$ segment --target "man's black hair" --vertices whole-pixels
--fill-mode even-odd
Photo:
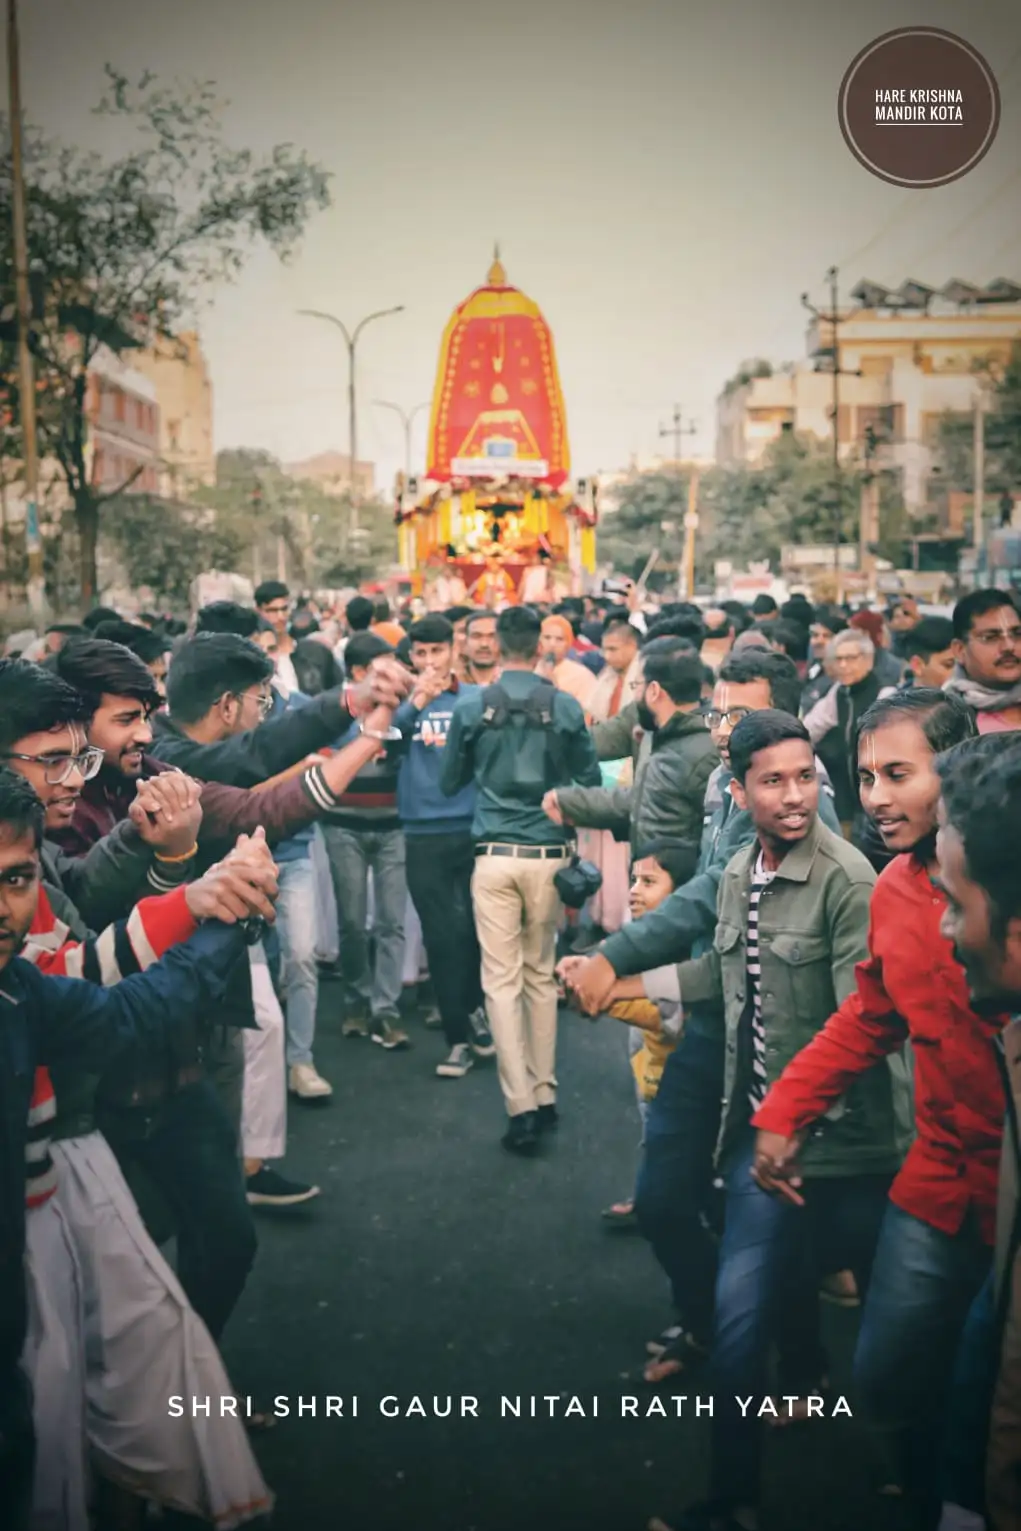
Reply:
[[[203,632],[186,641],[175,653],[169,668],[166,685],[168,706],[172,719],[187,725],[200,722],[220,698],[227,694],[238,696],[269,679],[275,671],[273,661],[253,642],[236,634]]]
[[[813,606],[803,594],[796,594],[780,607],[780,618],[785,621],[797,623],[807,629],[815,619]]]
[[[782,645],[783,652],[794,661],[804,661],[808,656],[809,635],[808,628],[799,622],[779,618],[772,622],[755,624],[756,629],[769,639],[771,643]]]
[[[632,861],[632,865],[641,859],[654,858],[671,878],[675,889],[690,880],[696,873],[701,848],[697,843],[685,840],[660,837],[646,843],[637,849]]]
[[[52,670],[21,659],[0,660],[0,753],[10,752],[19,741],[32,734],[45,732],[72,724],[86,725],[91,718],[93,710],[83,697]]]
[[[1021,916],[1021,861],[1016,850],[1021,841],[1021,734],[1011,731],[987,735],[967,741],[937,758],[936,767],[942,783],[942,798],[947,820],[961,837],[969,877],[983,889],[989,905],[990,928],[996,940],[1004,941],[1009,920]]]
[[[372,623],[374,615],[374,607],[372,602],[367,598],[357,594],[346,604],[345,613],[347,624],[352,633],[357,633],[367,631]]]
[[[729,741],[730,768],[736,778],[743,786],[755,755],[789,740],[803,741],[811,746],[810,737],[803,723],[788,713],[772,709],[754,711],[736,725]]]
[[[712,608],[723,611],[723,621],[714,625],[706,622],[705,631],[705,638],[713,640],[724,639],[730,635],[736,636],[737,630],[736,620],[732,613],[726,611],[722,608]]]
[[[646,644],[664,637],[672,637],[683,638],[697,648],[705,641],[706,631],[704,621],[700,614],[694,615],[684,612],[657,617],[648,627],[646,637]]]
[[[151,710],[162,706],[162,698],[151,674],[141,658],[123,644],[96,637],[70,640],[52,659],[52,666],[56,674],[84,698],[92,715],[99,708],[103,694],[135,699]]]
[[[7,767],[0,767],[0,828],[7,831],[13,830],[18,837],[28,830],[32,833],[36,848],[40,847],[43,837],[45,813],[44,805],[29,782],[24,778]]]
[[[320,631],[320,623],[308,608],[301,608],[293,615],[289,625],[289,630],[292,637],[297,640],[302,639]]]
[[[473,606],[463,605],[455,605],[448,609],[443,614],[446,619],[453,626],[465,618],[475,614],[477,609]]]
[[[121,620],[121,613],[110,607],[96,606],[82,617],[82,626],[88,631],[92,633],[101,622],[113,620]]]
[[[268,580],[263,582],[254,590],[254,599],[256,606],[263,607],[274,601],[290,598],[289,587],[280,580]]]
[[[473,608],[466,623],[466,634],[470,632],[475,623],[481,619],[495,621],[497,620],[497,613],[487,608]]]
[[[788,656],[777,651],[749,647],[727,657],[718,672],[717,681],[735,685],[748,685],[760,680],[765,681],[769,687],[771,709],[797,717],[801,701],[801,683],[795,664]]]
[[[961,641],[966,641],[976,620],[1004,607],[1011,607],[1017,612],[1017,604],[1010,591],[986,588],[972,591],[958,602],[954,608],[952,617],[953,633],[955,638]]]
[[[938,755],[976,736],[977,730],[972,711],[960,697],[937,688],[916,686],[907,688],[877,701],[861,715],[856,728],[855,752],[863,736],[902,719],[917,721],[933,753]]]
[[[673,702],[679,705],[700,701],[703,681],[701,658],[695,650],[687,651],[678,649],[672,639],[666,638],[653,641],[643,649],[643,676],[645,683],[657,682]]]
[[[411,643],[449,644],[453,642],[454,634],[453,624],[445,617],[437,613],[429,614],[412,624],[407,635]]]
[[[253,608],[228,600],[220,600],[206,605],[199,610],[196,620],[196,632],[231,633],[244,638],[250,638],[259,628],[259,623],[266,620]]]
[[[751,607],[752,614],[757,617],[777,613],[779,608],[774,598],[767,594],[763,593],[756,596],[753,601]]]
[[[389,622],[391,619],[391,608],[388,600],[384,597],[381,597],[374,602],[373,607],[374,621],[379,622]]]
[[[847,629],[848,621],[844,613],[837,607],[831,604],[820,604],[814,610],[811,625],[817,625],[823,628],[833,636]]]
[[[952,620],[939,616],[929,616],[922,618],[902,639],[902,651],[906,660],[918,655],[927,660],[937,653],[943,653],[950,648],[955,635]]]
[[[59,622],[48,625],[45,630],[46,635],[54,633],[68,637],[85,635],[89,630],[80,623]]]
[[[538,651],[541,629],[541,618],[533,607],[523,605],[506,608],[498,617],[496,631],[501,653],[513,659],[525,659],[534,658]]]
[[[636,643],[640,643],[642,635],[630,620],[629,615],[626,611],[622,612],[610,612],[602,626],[602,637],[612,632],[627,631]]]
[[[168,645],[160,635],[141,625],[123,621],[111,622],[100,623],[93,634],[97,640],[104,640],[121,645],[129,649],[147,666],[153,664],[165,654]]]
[[[414,666],[411,657],[411,647],[412,641],[409,635],[405,634],[394,650],[395,657],[410,671],[414,672]]]
[[[375,659],[394,652],[393,648],[378,634],[371,632],[358,632],[351,636],[345,648],[344,655],[345,666],[349,677],[355,668],[367,668]]]
[[[148,611],[143,611],[138,613],[137,618],[138,622],[147,625],[152,628],[156,627],[160,621],[160,617],[155,613]]]

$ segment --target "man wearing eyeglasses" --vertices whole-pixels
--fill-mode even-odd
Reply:
[[[958,668],[944,689],[955,692],[972,708],[980,734],[1021,729],[1021,614],[1008,592],[992,589],[972,591],[958,603],[953,612],[954,650]]]

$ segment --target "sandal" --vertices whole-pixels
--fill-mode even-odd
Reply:
[[[644,1379],[647,1384],[656,1386],[669,1381],[707,1360],[710,1352],[697,1343],[691,1335],[683,1332],[663,1349],[659,1356],[651,1359],[647,1362],[643,1372]]]
[[[664,1330],[657,1339],[646,1343],[646,1353],[653,1358],[659,1358],[672,1342],[678,1339],[683,1333],[682,1325],[676,1324]]]
[[[633,1201],[617,1202],[603,1211],[600,1216],[608,1224],[608,1229],[622,1231],[637,1230],[638,1224]]]

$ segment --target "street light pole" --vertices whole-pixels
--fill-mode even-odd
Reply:
[[[375,320],[405,311],[403,304],[372,313],[361,320],[352,332],[337,316],[320,311],[304,310],[298,311],[300,315],[320,319],[330,323],[340,330],[347,346],[349,365],[348,392],[349,418],[349,479],[351,503],[351,532],[356,533],[358,526],[356,480],[357,452],[357,426],[355,376],[355,358],[357,343],[361,333],[367,325]]]
[[[417,404],[409,411],[405,411],[398,403],[382,400],[373,400],[377,406],[389,409],[397,414],[401,420],[404,433],[405,449],[404,459],[405,481],[411,478],[411,430],[415,418],[422,410],[430,407],[431,401],[425,401]]]
[[[831,358],[832,380],[833,457],[834,523],[834,558],[835,602],[840,605],[843,597],[843,581],[840,557],[841,540],[843,533],[843,476],[840,455],[840,441],[839,420],[840,396],[839,381],[842,376],[861,376],[860,369],[843,370],[840,363],[839,328],[841,321],[839,310],[838,269],[834,266],[826,272],[830,290],[830,313],[822,313],[811,304],[807,294],[802,294],[802,304],[818,320],[825,320],[831,325],[831,347],[820,348],[819,355],[828,353]],[[816,371],[825,370],[816,365]]]
[[[38,513],[38,457],[34,367],[29,341],[32,314],[29,284],[23,156],[23,133],[17,0],[7,0],[8,98],[11,144],[13,248],[18,342],[21,435],[26,502],[25,511],[25,540],[28,563],[28,600],[34,616],[43,614],[44,588],[42,574],[42,549]]]

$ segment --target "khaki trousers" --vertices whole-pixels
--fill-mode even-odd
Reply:
[[[562,906],[552,880],[565,863],[562,859],[529,859],[512,856],[479,856],[475,863],[472,886],[477,932],[482,955],[482,979],[488,1019],[497,1053],[499,1079],[508,1114],[513,1117],[556,1101],[555,1063],[557,1016],[557,992],[555,976],[556,930]]]

